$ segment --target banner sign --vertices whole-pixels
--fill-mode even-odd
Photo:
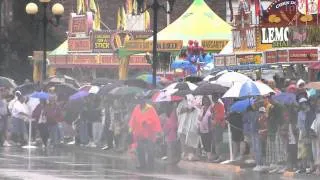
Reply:
[[[304,62],[314,62],[318,61],[318,49],[290,49],[289,52],[289,62],[295,63]]]
[[[254,28],[239,28],[241,29],[234,30],[232,31],[233,41],[233,47],[235,52],[240,51],[254,51],[256,48],[256,29]]]
[[[236,56],[234,55],[218,55],[214,57],[215,61],[214,60],[215,67],[228,66],[236,66],[237,64],[236,60]]]
[[[223,56],[215,56],[214,59],[214,63],[215,67],[220,67],[225,66],[225,57]]]
[[[276,50],[272,51],[266,51],[265,54],[265,63],[267,64],[284,63],[288,62],[288,50]]]
[[[71,14],[69,22],[69,33],[88,33],[88,25],[87,16],[85,15],[76,15],[75,13],[71,13]]]
[[[112,48],[111,43],[112,34],[109,32],[93,32],[92,37],[93,47],[93,51],[96,52],[113,52]]]
[[[98,64],[99,62],[99,57],[95,55],[74,55],[72,60],[72,64]]]
[[[307,26],[294,26],[290,27],[289,32],[289,46],[292,47],[302,47],[300,46],[306,45],[319,46],[320,44],[320,35],[319,37],[320,31],[320,27],[318,26],[309,25]]]
[[[228,40],[202,40],[201,42],[201,46],[203,47],[205,51],[219,51],[223,49],[226,45],[228,42]]]
[[[86,51],[91,51],[91,43],[90,38],[68,38],[68,49],[71,53],[73,51],[82,52]]]
[[[237,61],[239,65],[257,64],[261,64],[262,63],[261,58],[262,60],[262,54],[239,54],[237,55],[236,56],[236,61]]]
[[[183,41],[181,40],[167,40],[169,41],[163,40],[161,40],[157,42],[157,50],[161,52],[172,51],[178,51],[182,49],[183,45]],[[134,40],[133,40],[125,43],[125,48],[130,51],[152,51],[153,43],[152,41]]]

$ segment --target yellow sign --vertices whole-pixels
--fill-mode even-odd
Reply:
[[[152,41],[134,40],[130,40],[132,41],[127,41],[125,44],[125,48],[130,51],[152,51],[153,46],[153,42]],[[161,52],[172,51],[178,51],[182,49],[183,45],[183,41],[178,40],[174,40],[170,41],[161,40],[157,42],[157,50]]]
[[[201,44],[204,49],[204,50],[209,51],[207,50],[211,51],[209,50],[214,51],[219,51],[223,49],[226,45],[229,42],[226,40],[203,40],[202,39]]]

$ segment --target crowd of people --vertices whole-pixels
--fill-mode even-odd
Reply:
[[[24,96],[18,91],[14,92],[14,96],[10,96],[6,90],[1,90],[0,112],[1,118],[0,145],[4,146],[15,145],[25,145],[27,141],[28,127],[31,122],[31,140],[33,144],[48,147],[53,147],[61,143],[76,144],[81,146],[96,147],[121,153],[134,150],[139,164],[139,168],[152,168],[156,157],[170,163],[177,163],[181,159],[189,161],[196,161],[200,160],[214,163],[218,163],[231,158],[226,143],[227,126],[231,128],[232,153],[235,160],[245,162],[253,158],[256,165],[253,170],[274,173],[289,171],[300,173],[314,173],[320,175],[320,99],[315,95],[310,96],[305,87],[305,82],[301,80],[297,82],[287,80],[284,88],[278,89],[274,81],[262,81],[274,89],[275,94],[248,98],[249,104],[244,111],[231,111],[231,106],[242,99],[228,99],[222,98],[222,94],[215,94],[208,96],[196,96],[189,94],[185,96],[179,101],[154,103],[150,101],[150,93],[138,94],[134,96],[114,97],[105,96],[101,97],[96,94],[92,93],[77,102],[78,110],[71,110],[75,105],[59,99],[53,90],[48,92],[50,95],[48,99],[40,99],[40,103],[35,103],[32,97]],[[287,96],[281,100],[274,98],[274,96],[281,93]],[[293,101],[286,100],[291,96],[295,97]],[[71,142],[66,142],[68,136]]]

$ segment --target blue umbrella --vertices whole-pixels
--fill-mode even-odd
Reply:
[[[42,91],[40,92],[35,92],[32,94],[31,95],[32,98],[44,99],[45,100],[49,99],[49,96],[51,96],[47,93]]]
[[[69,100],[75,100],[85,97],[89,95],[89,92],[85,91],[78,91],[78,92],[74,94],[69,97]]]
[[[193,64],[189,61],[181,60],[175,60],[171,65],[172,68],[175,69],[183,69],[187,68]]]
[[[244,100],[238,101],[233,104],[230,108],[230,112],[238,112],[240,113],[246,111],[248,107],[252,105],[254,102],[254,100],[252,99],[246,99]]]
[[[296,95],[292,93],[282,92],[284,93],[282,93],[272,96],[272,99],[277,102],[281,104],[297,104],[296,97]]]

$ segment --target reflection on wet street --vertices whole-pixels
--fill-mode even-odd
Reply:
[[[145,172],[136,170],[134,161],[130,160],[125,160],[122,158],[101,156],[94,153],[90,154],[90,151],[86,152],[69,150],[71,148],[62,148],[52,149],[45,151],[41,149],[37,149],[29,151],[24,149],[10,147],[12,148],[4,148],[0,149],[0,179],[17,180],[31,180],[36,179],[54,180],[77,179],[119,179],[142,180],[201,180],[210,179],[218,180],[222,179],[231,180],[239,180],[256,179],[269,180],[281,179],[280,175],[270,175],[253,173],[247,170],[239,174],[234,174],[226,172],[205,172],[207,173],[183,169],[176,167],[171,167],[157,166],[155,170],[151,172]],[[296,178],[299,179],[318,179],[312,176],[310,177]]]
[[[116,158],[110,158],[93,155],[88,155],[88,153],[74,152],[61,148],[45,151],[38,149],[29,151],[21,148],[2,148],[0,151],[0,179],[43,179],[47,180],[80,179],[120,179],[143,180],[177,179],[186,179],[184,180],[193,179],[219,179],[219,175],[200,174],[192,171],[188,172],[175,167],[158,167],[152,172],[141,172],[136,170],[134,162],[126,160],[120,160]]]

